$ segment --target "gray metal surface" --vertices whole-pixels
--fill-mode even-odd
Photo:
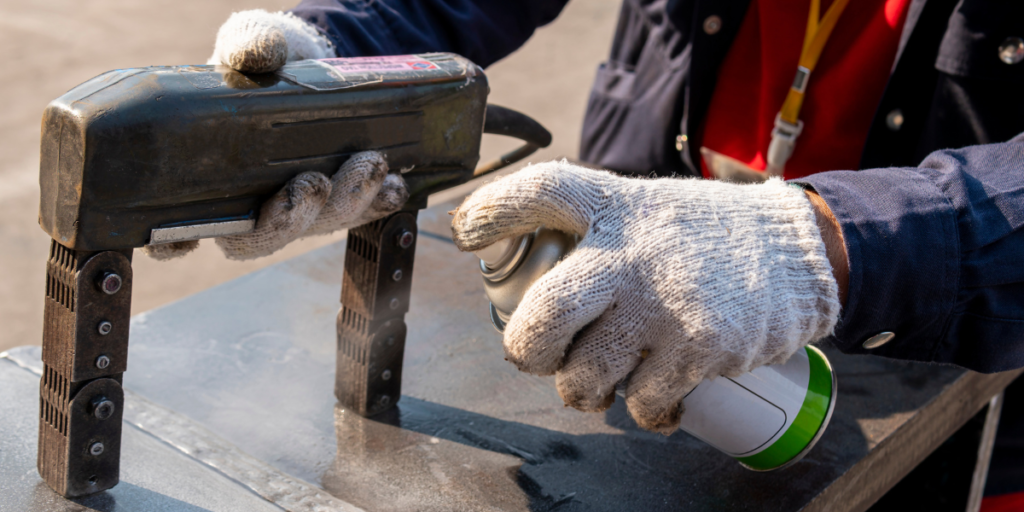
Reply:
[[[160,406],[129,390],[124,390],[123,422],[177,450],[168,456],[184,459],[191,459],[214,470],[241,487],[248,489],[287,512],[362,512],[359,508],[336,498],[316,486],[283,473],[266,463],[243,452],[232,444],[185,416]],[[6,360],[39,377],[44,373],[40,346],[24,346],[0,353],[0,360]]]
[[[367,510],[749,510],[754,511],[863,510],[997,393],[1017,373],[984,376],[953,368],[843,355],[825,347],[837,373],[839,396],[830,428],[804,460],[781,472],[755,473],[682,432],[667,437],[638,430],[619,401],[607,413],[587,414],[563,407],[551,379],[522,374],[504,360],[499,336],[491,326],[476,258],[458,252],[447,238],[450,204],[422,211],[403,377],[403,397],[394,411],[367,420],[338,408],[333,394],[335,327],[344,244],[326,247],[133,318],[126,389],[185,416],[249,454],[298,479],[313,482],[339,498]],[[125,436],[125,467],[137,449]],[[150,470],[164,472],[157,461]]]
[[[282,509],[266,501],[206,466],[186,457],[161,441],[135,428],[126,426],[123,431],[121,473],[121,483],[110,491],[81,499],[64,500],[43,483],[36,470],[36,450],[38,423],[38,375],[7,360],[0,358],[0,512],[81,512],[91,510],[107,512],[124,511],[183,512],[226,511],[280,512]]]

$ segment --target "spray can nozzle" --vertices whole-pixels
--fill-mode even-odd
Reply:
[[[490,315],[492,323],[499,332],[503,332],[506,324],[531,285],[544,274],[553,268],[561,258],[573,249],[577,242],[577,237],[542,227],[528,234],[501,240],[474,253],[480,258],[480,269],[484,279],[485,291],[490,301]]]

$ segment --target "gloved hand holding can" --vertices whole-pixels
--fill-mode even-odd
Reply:
[[[461,250],[481,251],[490,294],[498,299],[493,312],[497,326],[506,321],[504,344],[507,358],[524,371],[541,375],[555,374],[558,390],[566,404],[585,411],[601,411],[613,403],[616,385],[624,382],[627,408],[641,427],[669,434],[680,427],[709,427],[704,414],[684,415],[684,406],[730,408],[723,392],[729,387],[741,389],[758,380],[803,381],[795,405],[780,408],[778,403],[739,405],[738,412],[779,409],[785,420],[758,445],[694,433],[756,469],[772,469],[800,457],[825,425],[835,389],[827,362],[816,349],[804,347],[832,332],[840,309],[838,289],[810,203],[802,190],[776,180],[754,186],[688,179],[629,179],[563,162],[535,165],[479,189],[454,213],[454,240]],[[502,275],[521,270],[537,279],[519,290],[499,290]],[[572,248],[561,261],[541,253],[559,253]],[[508,310],[518,294],[522,298],[513,312]],[[793,436],[804,440],[794,451]],[[562,233],[554,236],[540,226]]]

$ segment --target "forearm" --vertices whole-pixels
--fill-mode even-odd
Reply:
[[[316,26],[332,41],[339,56],[366,56],[444,51],[458,53],[485,67],[515,51],[531,36],[535,29],[550,22],[557,16],[568,0],[525,0],[514,2],[490,0],[380,0],[373,2],[337,0],[304,0],[290,12]]]
[[[840,303],[845,307],[849,282],[849,261],[840,224],[825,201],[814,190],[804,190],[813,207],[817,224],[825,245],[827,256],[832,269],[832,273],[838,285]]]
[[[798,181],[816,192],[836,218],[845,249],[849,271],[844,311],[833,341],[845,352],[878,354],[904,359],[952,363],[980,371],[999,371],[1024,366],[1024,265],[1019,264],[1024,256],[1024,142],[1015,141],[933,153],[919,167],[821,173]],[[864,341],[882,331],[896,334],[892,342],[873,350],[862,348]]]

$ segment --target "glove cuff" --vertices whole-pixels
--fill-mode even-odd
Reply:
[[[794,350],[831,335],[838,320],[841,307],[838,288],[811,203],[802,189],[790,186],[777,178],[760,185],[746,186],[759,189],[754,196],[760,198],[754,206],[763,236],[760,242],[772,244],[772,254],[767,263],[773,268],[761,269],[765,273],[771,273],[774,284],[767,317],[769,343],[773,337],[785,341],[786,349],[784,356],[763,364],[774,364],[784,362]]]

